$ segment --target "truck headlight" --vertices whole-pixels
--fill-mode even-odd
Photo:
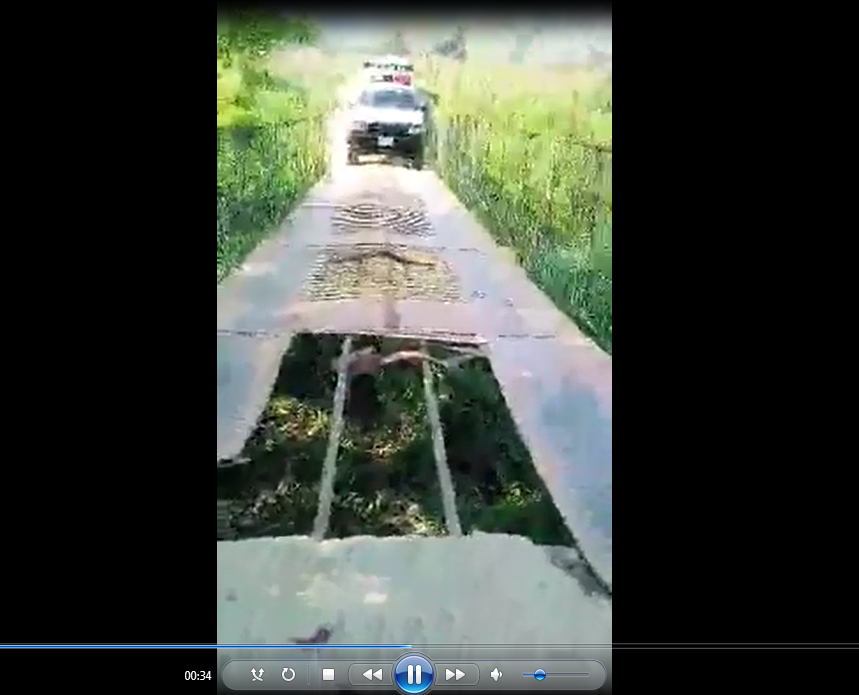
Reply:
[[[350,127],[352,131],[363,131],[367,129],[367,123],[363,121],[353,121]]]
[[[412,125],[409,127],[408,134],[410,135],[414,135],[419,134],[423,132],[423,125],[417,124],[419,125]]]

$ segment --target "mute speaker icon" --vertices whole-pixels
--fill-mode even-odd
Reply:
[[[490,675],[496,682],[501,678],[503,674],[496,668],[490,673]]]

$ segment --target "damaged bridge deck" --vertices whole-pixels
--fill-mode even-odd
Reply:
[[[394,171],[319,184],[285,224],[279,234],[253,252],[241,269],[218,286],[218,437],[218,461],[240,453],[265,404],[293,335],[303,332],[355,335],[365,334],[474,345],[486,353],[519,432],[554,502],[591,566],[610,587],[612,579],[611,477],[612,473],[612,359],[595,346],[540,292],[433,174],[426,172]],[[320,509],[313,535],[320,539],[325,530],[326,481],[330,485],[337,445],[333,441],[324,465]],[[455,536],[459,521],[446,504],[447,529]],[[435,447],[441,482],[444,490],[443,447]],[[424,380],[428,399],[432,399],[432,379],[427,369]],[[341,365],[339,398],[346,387]],[[349,337],[344,342],[344,357],[352,347]],[[440,425],[434,425],[434,435],[441,437]]]

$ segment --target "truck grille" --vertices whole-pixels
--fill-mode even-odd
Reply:
[[[397,136],[401,137],[408,134],[409,125],[401,124],[390,124],[374,122],[375,123],[369,123],[367,129],[369,134],[379,136]]]

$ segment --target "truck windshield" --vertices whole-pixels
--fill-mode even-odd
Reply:
[[[373,91],[365,91],[360,98],[360,104],[380,108],[394,108],[412,110],[417,110],[418,106],[414,94],[406,90],[375,90]]]

